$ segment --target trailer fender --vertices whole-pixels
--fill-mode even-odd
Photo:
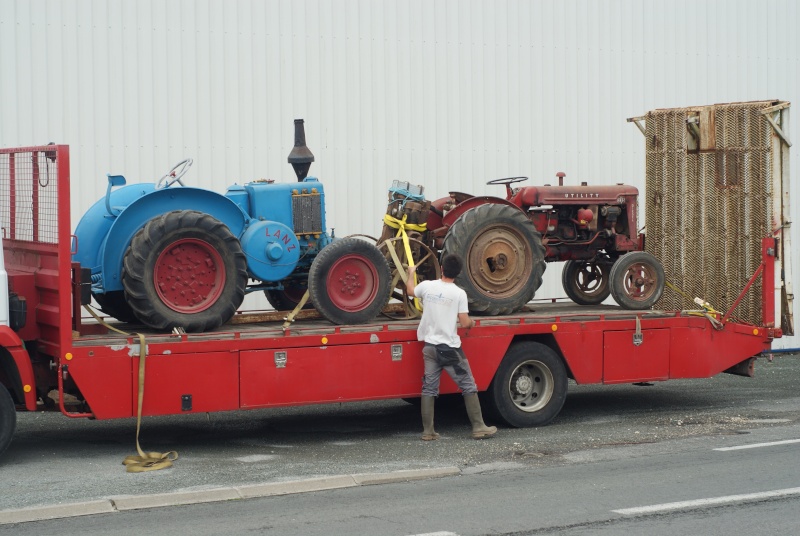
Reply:
[[[137,231],[153,218],[162,214],[176,210],[194,210],[209,214],[226,225],[234,236],[241,237],[249,218],[235,202],[220,194],[198,188],[182,187],[156,190],[135,200],[114,219],[101,246],[99,257],[101,261],[100,271],[102,288],[104,292],[119,290],[123,289],[121,278],[124,255]]]
[[[36,410],[36,394],[34,374],[31,362],[22,340],[7,326],[0,326],[0,365],[6,377],[15,382],[18,374],[19,385],[7,385],[9,391],[24,399],[24,403],[27,410],[32,411]]]

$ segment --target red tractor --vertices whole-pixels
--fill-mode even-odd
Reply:
[[[523,181],[528,177],[514,177],[492,180],[486,184],[503,184],[506,188],[506,199],[455,192],[432,202],[425,201],[420,187],[412,187],[406,183],[396,183],[390,191],[388,216],[399,219],[406,215],[407,221],[425,221],[425,229],[410,235],[439,254],[458,253],[465,261],[465,268],[457,281],[467,292],[472,312],[489,315],[508,314],[522,307],[531,300],[541,284],[546,262],[565,261],[561,283],[566,293],[574,302],[583,305],[598,305],[611,294],[622,307],[629,309],[646,309],[652,307],[662,294],[665,280],[663,267],[655,257],[644,251],[644,235],[637,232],[637,187],[620,184],[613,186],[563,186],[564,173],[558,173],[559,184],[516,188],[511,185]],[[421,277],[434,277],[427,273],[422,268]]]

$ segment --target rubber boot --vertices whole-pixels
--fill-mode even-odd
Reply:
[[[423,432],[421,438],[424,441],[429,441],[439,439],[440,435],[434,431],[434,411],[435,397],[431,396],[421,396],[421,412],[423,427]]]
[[[472,425],[472,437],[475,439],[484,439],[495,435],[497,431],[496,426],[487,426],[483,421],[481,409],[477,393],[463,395],[464,400],[467,412]]]

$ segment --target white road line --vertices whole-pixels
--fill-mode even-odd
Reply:
[[[444,531],[440,531],[440,532],[427,533],[414,535],[408,535],[411,536],[459,536],[458,534],[451,532]]]
[[[752,444],[727,447],[712,449],[718,451],[729,451],[756,448],[787,444],[800,443],[800,439],[793,439],[791,440],[785,440],[772,442]]]
[[[777,490],[757,493],[734,495],[719,497],[676,502],[614,510],[612,512],[624,515],[636,515],[708,506],[732,503],[795,495],[800,495],[800,488],[786,488],[788,489]]]

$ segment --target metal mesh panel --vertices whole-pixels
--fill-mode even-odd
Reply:
[[[760,264],[760,239],[771,232],[772,159],[770,126],[759,111],[770,106],[770,101],[717,105],[708,107],[656,110],[646,114],[646,249],[663,262],[667,280],[692,297],[701,297],[720,310],[728,310]],[[734,312],[735,318],[755,324],[761,323],[761,284],[759,278]],[[657,307],[665,309],[682,309],[695,307],[683,296],[667,288]],[[698,117],[701,110],[706,111],[706,139],[701,143],[687,125],[687,119]]]
[[[22,150],[18,152],[0,152],[0,224],[5,239],[52,244],[58,244],[58,167],[56,161],[56,151],[32,151]]]
[[[322,220],[321,195],[317,193],[301,194],[292,196],[294,227],[295,234],[309,234],[322,233]]]

